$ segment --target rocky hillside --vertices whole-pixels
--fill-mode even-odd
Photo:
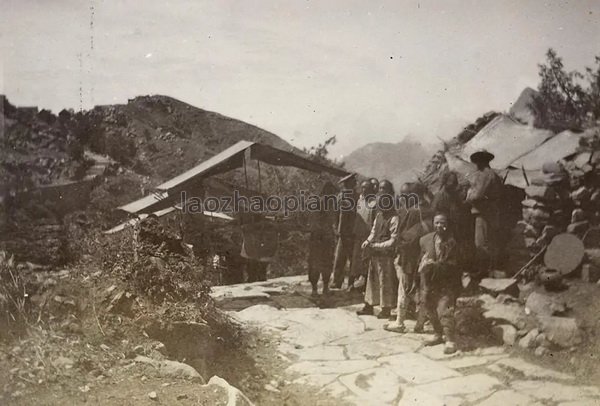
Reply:
[[[432,151],[430,151],[419,142],[408,139],[402,141],[397,143],[371,143],[359,148],[353,152],[344,160],[346,168],[353,171],[371,176],[390,179],[394,184],[396,188],[399,188],[403,182],[414,180],[415,176],[415,170],[420,169],[425,161],[431,156]]]
[[[292,151],[292,146],[275,135],[252,125],[198,108],[169,97],[157,95],[137,97],[122,105],[96,106],[93,110],[76,113],[64,110],[56,116],[45,110],[15,108],[3,97],[3,109],[4,133],[0,160],[6,180],[4,184],[27,181],[27,188],[77,178],[79,168],[84,164],[83,151],[88,149],[96,153],[108,155],[123,166],[150,177],[152,181],[162,181],[192,166],[243,139],[261,142]]]
[[[48,196],[64,194],[63,186],[81,180],[91,181],[92,175],[103,175],[84,187],[85,191],[69,190],[75,199],[59,197],[60,202],[77,200],[77,210],[86,210],[87,216],[93,211],[97,214],[91,224],[104,229],[113,226],[121,219],[115,208],[149,193],[152,187],[192,167],[241,140],[255,141],[298,153],[303,153],[275,135],[250,124],[198,108],[169,97],[157,95],[136,97],[121,105],[97,106],[89,111],[77,112],[63,110],[57,115],[45,110],[17,107],[11,104],[5,96],[0,97],[0,130],[0,204],[0,232],[0,247],[16,254],[19,259],[42,263],[58,263],[65,254],[64,214],[73,212],[74,207],[67,207],[58,214]],[[285,168],[276,171],[265,165],[261,176],[263,192],[272,192],[270,185],[277,185],[277,191],[291,185],[295,188],[308,185],[315,176]],[[237,184],[243,181],[244,174],[234,173],[225,177]],[[253,182],[255,175],[252,164],[248,174]],[[34,203],[32,196],[40,197]],[[56,238],[47,235],[50,230]],[[48,241],[54,241],[49,248]]]

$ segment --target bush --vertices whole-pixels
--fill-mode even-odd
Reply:
[[[0,311],[1,315],[0,326],[0,338],[5,338],[4,334],[16,327],[23,324],[27,319],[27,300],[25,283],[21,277],[15,263],[13,256],[9,256],[6,252],[0,250]]]
[[[106,238],[103,245],[103,267],[110,272],[115,273],[131,287],[138,295],[146,297],[154,303],[173,302],[188,302],[203,305],[210,301],[209,295],[211,282],[211,275],[206,271],[206,267],[192,256],[184,252],[175,252],[178,241],[161,230],[152,241],[140,237],[136,244],[135,231],[132,227]],[[158,241],[162,237],[162,242]]]

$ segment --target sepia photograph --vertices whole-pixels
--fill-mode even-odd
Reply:
[[[600,406],[600,1],[589,0],[0,0],[0,405],[411,406]]]

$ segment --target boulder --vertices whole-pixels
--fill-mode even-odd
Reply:
[[[583,282],[590,283],[596,283],[600,278],[600,268],[594,264],[587,263],[587,264],[582,265],[581,271],[581,278]]]
[[[530,312],[537,315],[548,316],[559,315],[563,314],[567,311],[567,307],[565,303],[558,300],[548,295],[536,292],[532,292],[528,297],[526,301],[526,312]]]
[[[180,362],[167,360],[163,361],[156,360],[143,356],[137,356],[134,361],[145,364],[151,365],[157,369],[159,375],[172,378],[181,378],[188,379],[204,383],[204,380],[200,374],[191,366]]]
[[[505,304],[496,303],[483,306],[486,311],[482,315],[487,319],[510,324],[520,329],[527,327],[527,316],[522,306],[515,303]]]
[[[511,325],[500,325],[492,327],[492,332],[497,338],[502,340],[505,345],[512,346],[514,345],[517,338],[517,331],[515,327]]]
[[[540,207],[544,207],[545,205],[544,203],[533,199],[526,199],[522,201],[522,205],[525,207],[530,208]]]
[[[584,237],[583,241],[585,248],[589,248],[600,247],[600,228],[598,227],[591,227],[586,233]],[[600,207],[600,203],[598,206]]]
[[[558,271],[563,275],[566,275],[576,269],[582,261],[584,254],[584,249],[583,242],[573,234],[563,233],[554,237],[552,241],[549,245],[544,255],[544,264],[550,269],[554,269]]]
[[[535,339],[535,346],[538,347],[544,347],[548,348],[552,345],[551,344],[546,338],[546,335],[543,333],[539,333]]]
[[[546,225],[548,226],[545,226],[539,239],[538,240],[538,245],[544,245],[550,243],[554,237],[560,233],[560,231],[557,227],[550,225]]]
[[[581,186],[581,187],[571,193],[571,198],[576,201],[579,202],[583,202],[587,200],[591,197],[591,193],[589,189],[585,186]]]
[[[572,211],[571,218],[571,223],[576,223],[581,222],[586,220],[586,213],[580,208],[576,208]]]
[[[535,327],[534,329],[530,331],[524,336],[520,339],[518,344],[520,348],[528,349],[535,348],[536,346],[536,339],[539,334],[539,330]]]
[[[480,287],[486,291],[490,292],[493,296],[501,293],[509,294],[517,297],[519,292],[517,285],[517,280],[510,278],[499,279],[489,278],[483,278],[479,284]]]
[[[544,186],[528,186],[525,190],[527,196],[532,199],[546,201],[553,201],[558,199],[558,196],[556,192],[552,187]]]
[[[589,248],[584,251],[588,262],[596,265],[600,267],[600,248]]]
[[[539,316],[538,319],[546,339],[553,344],[565,348],[570,348],[582,343],[582,332],[577,323],[576,319],[572,318],[549,316]]]
[[[120,314],[129,317],[133,316],[133,305],[135,301],[135,295],[129,292],[123,291],[119,291],[113,298],[110,302],[106,309],[107,313]]]
[[[69,369],[73,368],[74,363],[75,363],[73,359],[67,357],[61,356],[59,356],[59,357],[52,361],[52,363],[56,368],[61,369]]]
[[[571,234],[573,234],[581,236],[586,232],[589,227],[589,221],[585,220],[569,224],[567,228],[567,232]]]
[[[520,283],[518,284],[519,294],[519,299],[521,302],[525,302],[529,295],[534,291],[535,287],[535,283],[534,282],[531,282],[527,283]]]
[[[240,390],[235,387],[231,385],[225,380],[215,375],[211,378],[206,386],[208,387],[213,386],[219,387],[225,390],[228,398],[226,402],[227,406],[253,406],[253,404]]]

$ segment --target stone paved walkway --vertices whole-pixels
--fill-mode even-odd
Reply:
[[[530,405],[600,405],[600,388],[578,385],[572,376],[537,366],[511,355],[502,347],[480,348],[470,352],[458,353],[449,356],[443,354],[443,346],[427,347],[422,345],[429,335],[391,333],[382,329],[386,322],[371,316],[356,316],[357,305],[328,309],[312,307],[279,309],[266,301],[234,313],[239,320],[262,327],[280,337],[279,352],[291,362],[287,372],[294,383],[312,385],[342,401],[358,405],[479,405],[483,406]],[[216,288],[214,295],[217,300],[232,299],[239,295],[246,300],[256,294],[267,300],[270,295],[279,295],[304,286],[305,277],[279,279],[263,283]]]

